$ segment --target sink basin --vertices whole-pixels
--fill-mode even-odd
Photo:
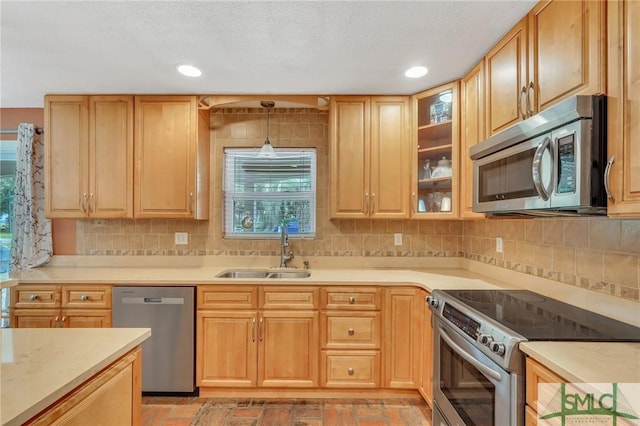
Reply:
[[[240,279],[261,278],[265,278],[269,275],[269,271],[245,270],[227,270],[215,276],[221,278],[236,278]]]
[[[282,270],[276,271],[254,270],[226,270],[215,276],[218,278],[252,279],[262,279],[266,278],[273,279],[300,279],[309,277],[311,273],[308,271],[288,271]]]
[[[278,279],[285,278],[293,278],[298,279],[303,278],[307,278],[311,275],[309,271],[279,271],[277,272],[271,272],[268,276],[268,278]]]

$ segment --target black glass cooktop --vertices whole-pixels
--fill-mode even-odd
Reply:
[[[529,340],[606,341],[626,341],[640,342],[640,328],[604,316],[527,290],[443,290],[444,293],[482,313]]]

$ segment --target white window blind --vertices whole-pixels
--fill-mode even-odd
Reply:
[[[224,150],[223,188],[224,194],[224,225],[225,237],[252,238],[280,238],[280,226],[284,226],[291,237],[314,237],[316,226],[316,149],[277,149],[277,158],[262,158],[257,156],[257,151],[252,148],[229,148]]]

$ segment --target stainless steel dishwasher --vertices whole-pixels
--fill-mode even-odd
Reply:
[[[113,310],[112,321],[113,327],[149,327],[152,331],[151,337],[142,343],[142,392],[192,393],[195,391],[194,316],[195,287],[158,287],[136,286],[134,287],[114,287],[112,293]]]

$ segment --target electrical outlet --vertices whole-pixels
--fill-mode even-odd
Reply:
[[[503,241],[501,237],[496,237],[496,252],[498,253],[502,253],[503,251]]]
[[[395,233],[394,236],[394,242],[395,246],[400,246],[403,244],[402,239],[402,233]]]
[[[176,232],[175,235],[175,245],[184,245],[188,244],[188,233],[184,232]]]

